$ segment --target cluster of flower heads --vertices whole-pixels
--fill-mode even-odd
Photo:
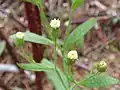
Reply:
[[[78,54],[76,50],[72,50],[68,52],[67,57],[68,59],[73,60],[77,60],[78,58]],[[105,72],[105,71],[107,67],[107,65],[105,61],[101,61],[101,62],[97,64],[97,70],[100,72]],[[60,27],[60,20],[55,18],[52,20],[51,20],[50,24],[51,28],[52,28],[56,29]],[[19,39],[23,39],[24,37],[24,33],[20,32],[17,32],[16,34],[16,38]]]

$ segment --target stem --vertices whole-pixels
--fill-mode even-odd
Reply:
[[[72,11],[71,9],[69,19],[69,23],[66,30],[66,36],[67,38],[70,32],[70,28],[72,20],[73,9]],[[65,37],[65,39],[66,39],[66,38]]]
[[[36,63],[32,56],[29,55],[25,52],[24,47],[20,47],[21,53],[20,53],[24,59],[25,58],[29,63]]]
[[[38,34],[41,34],[42,36],[42,26],[40,14],[41,11],[37,8],[38,7],[30,3],[26,2],[25,4],[25,8],[26,16],[28,20],[28,26],[31,32]],[[33,43],[32,42],[32,47],[33,57],[35,61],[36,62],[40,63],[41,59],[42,61],[44,49],[43,45],[39,44],[40,45]],[[42,86],[43,83],[42,82],[45,75],[43,72],[35,72],[36,77],[36,81],[35,81],[37,89],[35,90],[43,90],[43,84]]]
[[[68,68],[68,73],[70,77],[70,80],[72,80],[72,82],[76,83],[74,79],[73,80],[72,69],[72,65],[69,65]]]
[[[73,90],[77,85],[78,84],[74,84],[71,88],[70,90]]]
[[[56,50],[57,52],[56,47],[57,47],[56,38],[55,39],[54,46],[55,44],[54,49],[54,63],[55,67],[54,68],[57,74],[63,85],[66,90],[67,90],[67,89],[66,85],[65,85],[63,80],[56,66],[57,56],[57,54]]]
[[[72,90],[77,86],[79,86],[80,83],[82,83],[82,79],[80,82],[75,82],[74,85],[69,89]]]
[[[56,64],[57,58],[57,51],[56,53],[57,49],[56,51],[57,46],[56,42],[56,38],[55,37],[54,48],[54,61],[55,69],[56,71],[56,66],[57,62]]]

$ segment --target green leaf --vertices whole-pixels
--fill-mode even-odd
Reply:
[[[24,32],[24,39],[25,41],[35,43],[47,45],[53,44],[54,43],[50,40],[42,36],[29,32]],[[16,37],[14,33],[13,35],[10,36],[10,38],[14,39],[15,41]]]
[[[0,56],[1,56],[4,50],[6,45],[5,46],[5,42],[0,42]]]
[[[23,0],[21,1],[29,2],[37,6],[38,6],[38,7],[40,10],[40,15],[42,24],[45,29],[44,29],[49,36],[50,38],[51,27],[50,29],[49,23],[44,11],[44,0]]]
[[[94,74],[92,75],[91,75],[86,78],[81,82],[80,81],[80,85],[82,85],[86,87],[92,88],[99,87],[105,87],[110,85],[117,84],[119,83],[119,79],[118,81],[117,79],[107,75],[102,74],[98,75],[99,74]]]
[[[36,71],[43,71],[47,74],[48,78],[52,81],[56,89],[54,90],[66,90],[61,82],[57,73],[54,69],[55,65],[54,67],[54,64],[53,64],[49,61],[45,59],[44,58],[40,64],[39,63],[33,64],[34,63],[28,64],[18,64],[22,69]],[[64,85],[65,83],[67,87],[68,86],[67,79],[63,72],[58,68],[57,69],[61,77],[64,82]]]
[[[18,64],[19,67],[26,70],[39,71],[44,71],[53,70],[53,67],[46,66],[42,64],[38,63],[31,63],[29,64]]]
[[[45,31],[48,35],[47,35],[50,39],[51,37],[51,30],[52,30],[50,26],[47,18],[44,11],[44,6],[41,0],[40,4],[39,9],[40,7],[40,13],[41,21]]]
[[[90,31],[92,27],[96,24],[97,20],[93,18],[80,25],[76,28],[75,27],[75,31],[74,29],[73,32],[65,39],[64,46],[64,50],[69,50],[74,48],[76,48],[74,47],[79,45],[82,46],[81,41],[82,42],[85,40],[83,39],[85,34],[89,31]],[[80,45],[80,44],[81,44],[81,45]]]
[[[77,42],[75,47],[78,47],[83,48],[84,46],[84,37],[80,37],[82,38]]]
[[[72,0],[72,10],[74,10],[79,7],[80,7],[80,4],[81,6],[84,2],[84,0]]]
[[[59,77],[56,71],[46,71],[46,73],[48,77],[48,79],[52,81],[54,86],[55,86],[55,90],[66,90],[59,78]],[[57,69],[65,85],[68,87],[67,77],[65,75],[58,67]],[[44,60],[44,64],[46,64],[47,66],[47,64],[53,67],[54,67],[54,64],[53,64],[49,62],[47,61],[49,60],[44,59],[43,62]]]

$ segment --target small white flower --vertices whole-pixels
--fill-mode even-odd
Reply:
[[[60,20],[58,19],[53,18],[55,19],[51,20],[50,25],[52,28],[56,28],[55,29],[60,27]]]
[[[69,25],[69,21],[67,21],[63,24],[67,27]]]
[[[101,66],[107,66],[107,63],[104,61],[102,61],[98,64]]]
[[[67,57],[72,60],[78,59],[78,54],[76,50],[72,50],[68,53]]]
[[[16,34],[16,38],[21,39],[25,38],[24,37],[24,33],[20,32],[17,32]]]

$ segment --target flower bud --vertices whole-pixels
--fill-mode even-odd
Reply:
[[[24,44],[24,33],[20,32],[17,32],[16,35],[15,45],[18,46],[23,46]]]
[[[67,63],[68,65],[72,65],[74,63],[76,62],[74,61],[78,59],[78,55],[76,50],[72,50],[68,53],[67,58],[68,58]]]
[[[100,61],[102,62],[98,63],[97,68],[98,72],[105,72],[107,68],[107,63],[104,61]]]
[[[55,19],[51,20],[50,25],[52,28],[56,29],[60,27],[60,20],[58,19],[53,18]]]
[[[73,60],[78,59],[78,54],[76,50],[72,50],[68,53],[67,57],[72,60],[75,59]]]
[[[23,39],[24,37],[24,33],[20,32],[17,32],[16,34],[16,38],[19,39]]]

